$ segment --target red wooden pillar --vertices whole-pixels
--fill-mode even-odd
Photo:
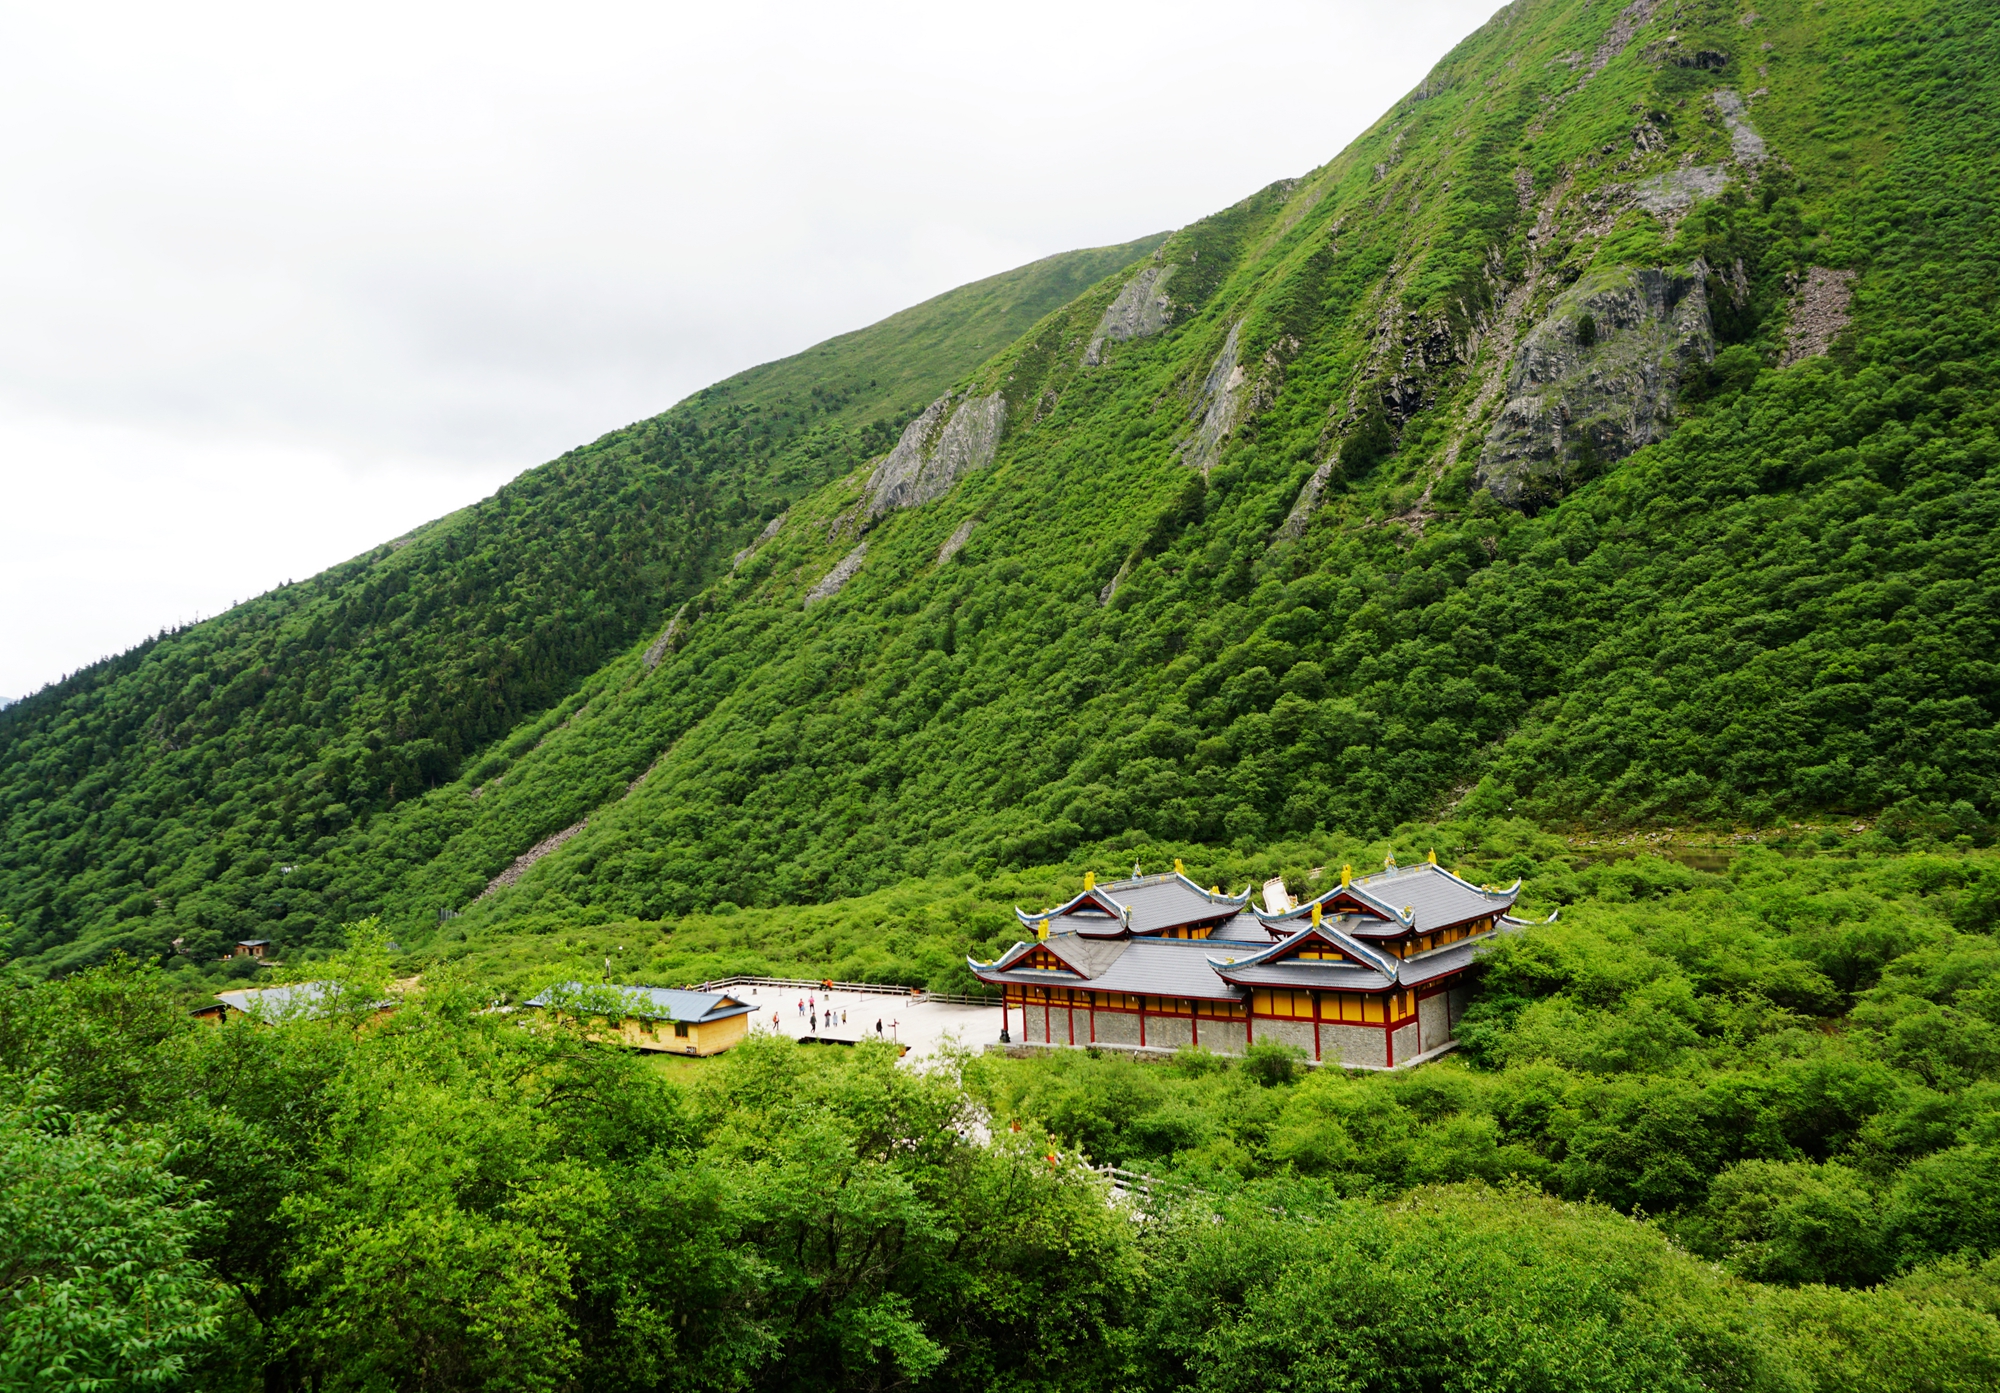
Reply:
[[[1320,992],[1313,993],[1314,1044],[1314,1058],[1315,1062],[1321,1061],[1321,1032],[1322,1004],[1324,1000],[1325,994]]]

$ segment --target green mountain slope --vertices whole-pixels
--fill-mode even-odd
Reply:
[[[468,904],[513,857],[565,831],[560,849],[476,904],[480,917],[670,916],[712,902],[779,903],[852,894],[906,874],[1047,861],[1128,837],[1197,843],[1385,827],[1450,806],[1596,821],[1733,820],[1893,808],[1892,825],[1985,839],[1995,806],[1993,277],[1994,77],[1982,10],[1926,5],[1841,16],[1807,8],[1618,20],[1581,5],[1504,10],[1363,141],[1329,166],[1176,235],[1157,254],[1174,310],[1160,333],[1091,346],[1114,288],[1069,306],[965,383],[967,405],[1001,395],[1008,425],[993,461],[940,500],[870,520],[864,470],[796,507],[781,532],[697,604],[676,658],[653,675],[631,654],[592,679],[587,705],[476,801],[447,791],[399,812],[395,836],[416,851],[408,871],[360,856],[328,870],[333,896],[410,921]],[[1545,456],[1506,455],[1533,351],[1560,340],[1536,367],[1561,390]],[[1646,322],[1621,321],[1649,278],[1679,298]],[[1828,305],[1829,272],[1854,272],[1849,326]],[[807,605],[813,587],[858,554],[853,577],[833,598]],[[1671,317],[1701,305],[1696,334]],[[1649,413],[1615,409],[1651,390]]]
[[[525,928],[857,895],[907,876],[1033,864],[1138,844],[1237,845],[1331,829],[1362,835],[1450,809],[1602,823],[1748,822],[1851,811],[1930,838],[1986,840],[2000,804],[1994,653],[2000,335],[1993,328],[1999,67],[1990,9],[1956,0],[1843,6],[1525,0],[1499,12],[1339,158],[1171,236],[1143,264],[1057,308],[915,415],[838,462],[660,632],[638,635],[553,707],[490,743],[459,777],[319,832],[291,872],[182,861],[172,893],[63,908],[96,853],[89,839],[18,842],[14,915],[43,954],[89,923],[71,958],[174,931],[219,935],[277,924],[292,942],[379,910],[407,936],[450,912]],[[47,766],[84,750],[48,716]],[[234,815],[246,821],[283,805],[253,788]],[[777,509],[745,493],[743,531]],[[214,801],[194,788],[145,815]]]
[[[491,497],[343,565],[78,673],[0,714],[0,913],[19,927],[12,950],[61,956],[81,937],[92,955],[112,941],[153,952],[179,936],[204,957],[229,935],[285,926],[294,937],[320,924],[320,905],[284,867],[309,865],[346,839],[365,842],[371,818],[462,773],[467,756],[536,717],[726,567],[729,555],[794,498],[853,467],[907,413],[1055,306],[1158,245],[1158,238],[1063,254],[951,291],[872,326],[728,379],[664,413],[526,473]]]

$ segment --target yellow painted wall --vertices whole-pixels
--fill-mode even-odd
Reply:
[[[705,1056],[725,1051],[747,1036],[750,1013],[743,1013],[722,1020],[703,1024],[688,1024],[686,1036],[678,1035],[672,1022],[627,1018],[615,1028],[601,1018],[593,1019],[589,1039],[620,1043],[639,1050]]]

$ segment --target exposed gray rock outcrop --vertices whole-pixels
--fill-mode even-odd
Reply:
[[[1129,574],[1133,566],[1133,559],[1128,556],[1113,576],[1100,591],[1098,597],[1101,606],[1108,606]]]
[[[866,556],[868,545],[865,539],[843,557],[826,575],[809,590],[803,602],[807,606],[831,597],[839,592],[860,568]]]
[[[1781,361],[1781,367],[1826,353],[1832,342],[1848,324],[1854,271],[1810,266],[1804,279],[1796,287],[1789,306],[1786,330],[1786,346]]]
[[[1748,166],[1761,162],[1765,156],[1765,140],[1750,124],[1745,114],[1746,106],[1739,94],[1730,89],[1717,89],[1710,98],[1720,113],[1731,138],[1732,156],[1740,164]]]
[[[958,479],[993,462],[1005,423],[1005,400],[999,393],[982,397],[945,396],[934,402],[906,428],[896,447],[878,464],[868,480],[870,518],[878,518],[896,509],[921,505],[946,494]]]
[[[1200,419],[1196,432],[1184,447],[1184,458],[1206,477],[1219,456],[1222,442],[1233,431],[1240,413],[1240,394],[1246,376],[1239,362],[1239,336],[1241,325],[1240,320],[1231,326],[1222,349],[1206,378],[1194,408]]]
[[[936,565],[942,565],[958,553],[965,545],[976,525],[977,518],[968,518],[957,527],[942,545],[937,555]]]
[[[739,568],[743,562],[754,554],[757,549],[779,532],[788,514],[788,510],[772,518],[751,543],[733,556],[731,566],[732,571]]]
[[[1119,342],[1156,335],[1166,328],[1171,319],[1172,302],[1166,293],[1166,285],[1176,268],[1174,264],[1144,267],[1122,289],[1101,317],[1082,361],[1088,366],[1099,365],[1102,345],[1108,339]]]
[[[1585,85],[1625,49],[1639,30],[1650,20],[1660,0],[1633,0],[1618,13],[1602,38],[1578,84],[1579,89]]]
[[[1712,360],[1714,350],[1705,289],[1706,266],[1698,261],[1685,268],[1618,268],[1589,275],[1553,302],[1547,315],[1527,333],[1509,371],[1505,400],[1488,435],[1476,479],[1500,501],[1516,507],[1554,498],[1594,470],[1628,455],[1667,433],[1685,373]]]
[[[1686,167],[1665,172],[1642,181],[1633,187],[1633,200],[1639,207],[1670,225],[1674,224],[1699,201],[1715,197],[1721,193],[1727,181],[1727,171],[1720,165]]]
[[[663,630],[643,654],[643,666],[648,672],[656,668],[683,628],[683,617],[687,606],[685,602],[677,610]]]
[[[585,819],[552,834],[519,856],[506,868],[493,878],[472,902],[476,903],[517,882],[528,869],[584,830],[588,824]]]
[[[1293,507],[1277,532],[1278,539],[1295,539],[1303,534],[1339,461],[1339,455],[1337,451],[1317,467],[1302,486]]]

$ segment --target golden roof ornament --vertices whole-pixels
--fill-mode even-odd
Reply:
[[[1089,892],[1095,889],[1095,878],[1093,870],[1087,870],[1084,874],[1084,879],[1083,888],[1085,892]]]
[[[1342,887],[1345,888],[1351,884],[1353,873],[1351,864],[1344,864],[1342,868],[1341,881]]]

